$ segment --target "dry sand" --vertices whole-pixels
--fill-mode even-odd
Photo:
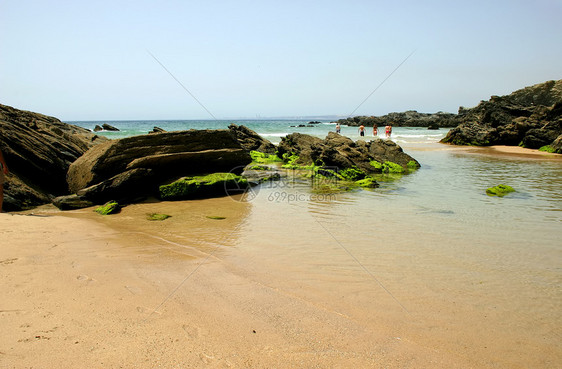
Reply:
[[[90,214],[92,209],[62,214],[55,211],[36,211],[32,214],[0,214],[0,275],[2,288],[0,350],[0,368],[7,368],[271,368],[333,367],[344,368],[434,368],[471,367],[469,358],[396,336],[384,320],[368,326],[356,319],[329,308],[312,297],[304,299],[247,277],[245,273],[221,259],[215,246],[205,248],[202,241],[195,247],[150,235],[131,214],[138,214],[133,206],[121,219],[117,228],[109,228],[104,225],[108,218]],[[209,229],[227,229],[226,236],[237,225],[210,221]],[[206,221],[200,212],[192,211],[190,227]],[[229,246],[227,237],[216,244]],[[235,212],[244,211],[243,205],[237,205]]]

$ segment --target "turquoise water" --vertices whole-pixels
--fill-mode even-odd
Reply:
[[[239,125],[244,125],[257,132],[263,137],[274,143],[279,143],[281,138],[292,132],[304,133],[324,138],[329,131],[335,131],[335,124],[328,121],[322,121],[318,124],[309,125],[307,120],[222,120],[218,121],[204,120],[160,120],[156,121],[98,121],[94,122],[88,121],[66,122],[92,130],[96,125],[109,124],[119,129],[121,131],[102,131],[97,134],[110,138],[120,138],[148,133],[156,126],[169,131],[175,131],[193,129],[225,129],[232,123]],[[449,130],[432,131],[422,128],[394,127],[393,138],[396,142],[436,142]],[[360,139],[357,127],[342,126],[342,134],[355,139]],[[372,136],[372,129],[368,129],[366,139]],[[379,135],[383,135],[383,128],[379,128]],[[303,124],[307,127],[297,127]]]

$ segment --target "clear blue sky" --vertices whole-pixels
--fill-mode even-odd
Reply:
[[[54,1],[0,0],[0,103],[57,117],[64,120],[177,119],[210,119],[209,115],[146,51],[153,53],[217,118],[334,115],[348,116],[412,51],[417,51],[356,111],[354,115],[378,115],[412,109],[422,112],[448,111],[456,112],[459,106],[471,107],[493,95],[507,94],[522,87],[562,77],[562,0],[510,1],[353,1],[220,1]]]

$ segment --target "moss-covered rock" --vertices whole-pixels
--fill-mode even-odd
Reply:
[[[245,168],[247,169],[244,170],[262,171],[272,170],[271,169],[271,168],[265,165],[255,164],[257,165],[251,165]]]
[[[414,171],[420,168],[420,164],[416,161],[412,160],[407,163],[407,167],[409,171]]]
[[[267,164],[279,162],[280,162],[284,161],[276,155],[274,154],[270,154],[257,151],[250,151],[250,155],[252,159],[253,163],[262,164]]]
[[[496,186],[488,188],[485,192],[490,196],[497,196],[502,197],[509,193],[514,192],[516,191],[510,186],[502,184]]]
[[[185,177],[167,185],[163,185],[159,187],[159,192],[161,200],[176,200],[193,198],[198,197],[203,197],[224,196],[229,194],[229,191],[242,191],[249,186],[247,179],[232,173],[215,173],[204,176]]]
[[[94,211],[102,215],[108,215],[117,213],[120,211],[121,207],[116,201],[111,201],[95,209]]]
[[[378,182],[372,177],[366,177],[363,179],[354,182],[355,186],[356,186],[364,188],[375,188],[379,186]]]
[[[339,171],[339,175],[341,175],[342,176],[344,180],[351,181],[356,181],[361,180],[365,178],[367,174],[366,173],[355,166],[354,167],[346,168]]]
[[[227,218],[223,216],[222,216],[206,216],[206,218],[214,220],[223,220]]]
[[[154,221],[162,221],[167,219],[171,217],[170,215],[158,213],[150,213],[148,214],[147,215],[147,220]]]
[[[553,153],[555,152],[555,148],[550,145],[546,145],[541,147],[540,146],[539,151],[540,151],[544,152]]]

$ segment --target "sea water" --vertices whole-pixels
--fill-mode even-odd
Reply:
[[[559,343],[562,336],[562,160],[556,156],[494,155],[485,150],[459,148],[438,143],[448,130],[431,131],[423,128],[395,127],[391,138],[421,163],[421,168],[413,173],[401,176],[379,176],[379,188],[328,195],[315,194],[307,183],[285,181],[265,183],[256,189],[233,240],[234,248],[220,249],[220,256],[239,266],[253,279],[322,307],[364,322],[365,326],[374,328],[382,318],[404,334],[452,352],[482,358],[482,366],[515,367],[553,367],[562,359]],[[227,128],[230,123],[243,124],[276,143],[287,133],[300,132],[322,137],[335,129],[335,123],[325,122],[308,126],[306,121],[189,121],[105,122],[120,128],[121,132],[100,132],[109,137],[122,137],[146,132],[157,126],[167,130]],[[485,189],[498,184],[508,184],[517,191],[501,198],[486,195]],[[342,134],[356,140],[361,138],[356,127],[342,126]],[[76,122],[81,126],[92,129],[93,122]],[[366,140],[373,136],[368,128]]]

